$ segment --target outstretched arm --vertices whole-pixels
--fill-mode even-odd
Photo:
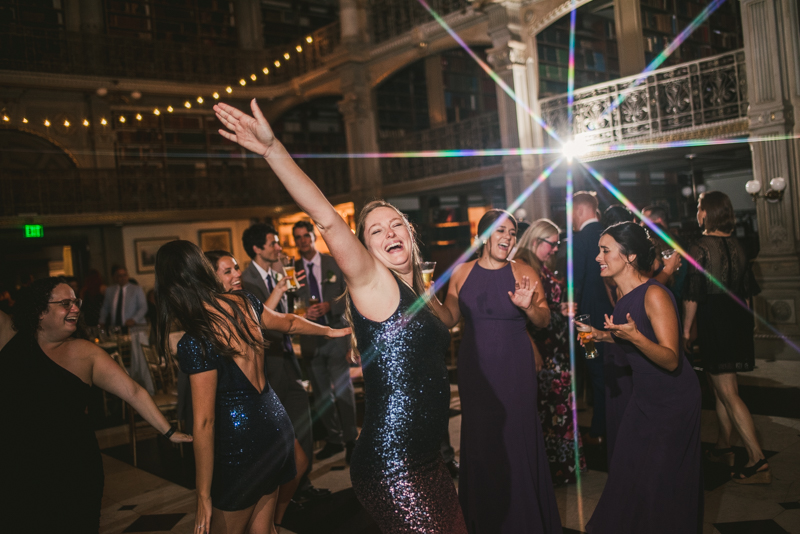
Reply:
[[[274,330],[282,333],[308,335],[325,336],[329,338],[350,336],[351,328],[335,329],[312,322],[293,314],[289,314],[279,313],[265,307],[261,317],[261,326],[268,330]]]
[[[221,102],[214,106],[215,114],[228,130],[218,130],[221,135],[249,150],[263,156],[299,207],[313,219],[347,281],[352,289],[372,284],[376,280],[378,273],[376,262],[310,178],[299,168],[285,148],[276,138],[254,98],[251,103],[252,116]]]

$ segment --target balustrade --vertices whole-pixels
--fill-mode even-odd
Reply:
[[[576,90],[573,105],[574,119],[571,133],[567,120],[567,95],[560,95],[540,100],[542,119],[558,133],[562,139],[579,138],[582,144],[593,146],[635,141],[640,142],[680,130],[704,127],[725,121],[747,118],[748,108],[747,85],[744,50],[736,51],[651,72],[642,83],[632,88],[636,76],[622,78]],[[606,112],[621,95],[625,99],[612,112]],[[554,147],[555,141],[548,138],[548,143]]]

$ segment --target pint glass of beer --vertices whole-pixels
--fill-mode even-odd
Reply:
[[[579,337],[583,340],[585,352],[586,352],[585,357],[588,359],[593,359],[597,358],[598,354],[593,340],[589,339],[589,340],[586,339],[587,335],[591,334],[592,330],[589,320],[591,315],[585,314],[575,317],[575,327],[578,332]]]
[[[285,255],[281,255],[281,260],[285,273],[288,279],[287,282],[287,292],[292,292],[296,291],[300,287],[295,277],[295,267],[293,258]]]
[[[428,290],[432,283],[432,279],[436,264],[436,262],[429,261],[427,262],[422,262],[420,263],[425,289]]]

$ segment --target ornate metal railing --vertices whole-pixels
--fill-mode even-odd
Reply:
[[[540,100],[543,120],[554,129],[562,139],[573,137],[580,138],[582,143],[590,146],[659,137],[677,130],[700,127],[734,119],[747,118],[748,102],[744,51],[738,50],[729,53],[654,71],[638,86],[630,87],[637,77],[621,78],[575,91],[573,109],[575,118],[570,133],[567,120],[567,95],[561,95]],[[606,112],[620,95],[624,96],[623,102],[610,112]]]
[[[389,131],[379,132],[379,144],[381,152],[413,152],[435,150],[489,149],[501,147],[500,127],[498,114],[494,112],[440,127],[417,132]],[[470,156],[469,157],[423,158],[386,158],[381,160],[381,172],[383,184],[391,184],[498,164],[502,161],[502,156],[488,156],[484,157]]]
[[[372,25],[372,43],[379,43],[405,33],[415,27],[433,20],[430,14],[415,0],[371,0],[370,4]],[[472,3],[468,0],[427,0],[433,11],[442,16],[456,11],[465,9]]]
[[[0,218],[30,213],[42,215],[70,215],[86,213],[131,212],[271,206],[291,204],[292,200],[275,175],[266,169],[247,169],[243,167],[226,167],[195,171],[181,171],[146,168],[141,167],[115,170],[0,171]],[[327,196],[349,192],[347,160],[307,160],[302,165]]]
[[[258,76],[257,84],[266,85],[280,83],[320,67],[340,42],[340,29],[338,22],[312,32],[312,43],[303,43],[303,51],[299,53],[292,46],[276,47],[260,51],[249,51],[227,47],[200,46],[196,43],[182,43],[166,41],[152,41],[136,38],[94,35],[62,31],[24,28],[0,33],[0,70],[9,70],[131,78],[139,78],[187,82],[232,84],[254,73]],[[262,73],[263,67],[268,67],[270,72],[266,77]],[[274,68],[274,60],[280,60],[281,68]],[[286,61],[282,55],[290,52],[290,60]]]

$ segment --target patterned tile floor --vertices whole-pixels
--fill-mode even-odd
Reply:
[[[728,480],[724,468],[713,464],[704,465],[706,487],[704,534],[769,534],[800,533],[800,362],[758,360],[756,371],[740,376],[741,395],[752,411],[759,436],[768,455],[774,481],[769,486],[740,486]],[[125,427],[99,431],[106,477],[101,519],[101,534],[115,534],[125,532],[164,532],[191,534],[193,526],[195,500],[190,450],[185,451],[182,459],[178,450],[158,439],[142,440],[139,445],[139,469],[130,465],[130,450]],[[378,534],[378,530],[357,502],[350,486],[349,473],[341,453],[327,460],[315,463],[311,478],[315,486],[331,489],[332,497],[301,514],[286,517],[281,534]],[[575,485],[556,488],[556,494],[565,534],[580,533],[594,510],[606,480],[605,452],[599,449],[588,452],[590,471],[582,477],[581,495]],[[716,420],[709,392],[705,390],[702,420],[702,440],[707,448],[716,440]],[[450,426],[451,441],[457,449],[460,437],[460,405],[457,388],[453,386]],[[591,417],[591,407],[579,410],[579,425],[588,427]],[[738,447],[737,458],[744,458],[744,449]]]

